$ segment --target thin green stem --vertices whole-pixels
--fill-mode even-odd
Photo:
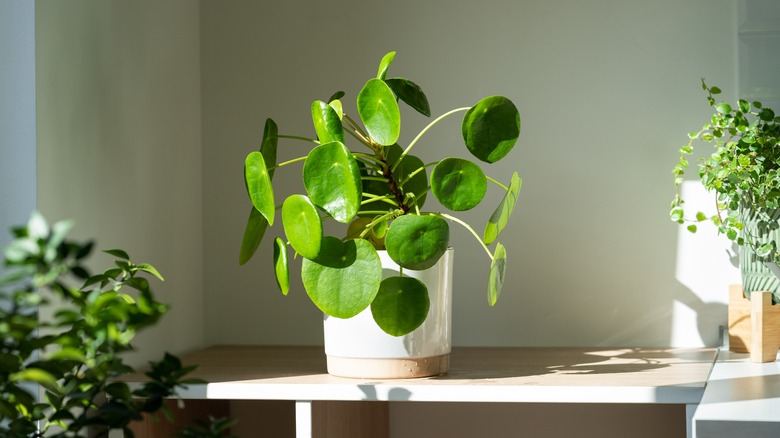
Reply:
[[[473,228],[463,221],[455,217],[445,213],[429,213],[429,214],[447,219],[458,223],[467,229],[477,240],[486,252],[490,258],[492,262],[494,258],[488,247],[484,243],[481,238],[473,229]]]
[[[346,129],[345,131],[362,144],[371,149],[370,143],[368,141],[365,137],[358,133],[354,132],[350,129]]]
[[[391,195],[379,196],[369,193],[363,193],[362,196],[369,199],[362,201],[360,205],[364,205],[373,202],[384,202],[391,205],[397,207],[397,203],[393,201],[394,197]]]
[[[344,118],[351,126],[354,130],[360,133],[363,137],[367,138],[369,137],[360,127],[348,114],[344,113]]]
[[[286,135],[277,135],[277,138],[292,139],[304,141],[313,143],[317,144],[321,143],[315,139],[300,136]]]
[[[382,177],[362,176],[361,177],[362,180],[373,181],[378,181],[387,183],[389,180],[386,178]]]
[[[353,156],[363,158],[369,159],[373,161],[378,164],[383,164],[382,160],[381,160],[374,155],[364,153],[354,152],[353,151]]]
[[[359,211],[359,213],[361,216],[370,215],[384,215],[389,213],[386,211],[375,210],[373,211]]]
[[[425,133],[437,123],[443,119],[455,113],[464,111],[468,111],[472,107],[464,107],[462,108],[458,108],[445,113],[434,120],[425,127],[415,138],[403,152],[391,169],[391,171],[395,171],[396,168],[417,142]]]
[[[297,162],[306,160],[307,156],[302,156],[304,157],[300,157],[280,163],[275,166],[268,168],[268,170],[279,168]]]
[[[437,160],[436,162],[432,162],[424,165],[424,166],[417,169],[411,173],[401,182],[397,185],[401,188],[418,173],[423,171],[425,168],[429,167],[434,166],[439,163]]]
[[[395,210],[390,212],[386,212],[383,215],[376,218],[366,225],[364,231],[359,234],[362,239],[374,226],[383,221],[387,220],[396,215],[399,214],[399,210]]]
[[[486,175],[487,180],[497,185],[502,188],[506,191],[508,192],[509,190],[509,188],[504,185],[500,182]]]

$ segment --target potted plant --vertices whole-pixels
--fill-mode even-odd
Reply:
[[[134,389],[119,378],[137,371],[124,362],[123,355],[131,350],[135,333],[154,325],[169,308],[155,299],[148,280],[141,274],[148,274],[163,280],[158,271],[149,264],[131,262],[126,252],[116,249],[105,251],[116,258],[114,266],[100,274],[90,275],[83,264],[93,247],[92,242],[76,242],[65,238],[73,224],[61,221],[50,226],[40,214],[34,213],[26,226],[14,228],[15,239],[4,249],[6,271],[0,277],[0,437],[52,437],[107,436],[111,430],[124,431],[125,436],[132,436],[131,425],[145,415],[162,410],[170,420],[173,414],[164,402],[166,397],[175,397],[178,390],[197,380],[187,377],[195,366],[184,366],[176,356],[166,353],[163,359],[153,362],[145,373],[149,381]],[[211,429],[192,427],[187,429],[188,437],[218,437],[233,424],[231,419],[220,419],[207,424]],[[48,299],[56,301],[57,310],[49,320],[41,320],[38,314],[40,308],[53,305]]]
[[[776,269],[780,254],[778,246],[780,242],[780,148],[780,117],[757,101],[739,100],[733,105],[715,99],[722,91],[717,87],[709,87],[702,78],[702,87],[714,112],[709,121],[698,131],[690,133],[688,143],[680,149],[680,160],[674,168],[676,194],[671,206],[670,219],[681,224],[688,224],[687,229],[695,233],[699,222],[710,221],[716,225],[719,233],[723,234],[740,246],[740,269],[745,293],[748,297],[752,291],[772,291],[775,302],[780,302],[780,282],[770,269]],[[705,213],[686,214],[680,189],[696,140],[714,145],[713,153],[699,163],[698,174],[704,187],[717,195],[716,214],[708,217]]]
[[[261,147],[246,156],[244,171],[246,186],[252,206],[240,250],[240,264],[247,263],[258,247],[267,227],[278,223],[276,211],[280,210],[285,239],[274,239],[274,265],[277,283],[283,294],[289,291],[288,247],[302,258],[302,282],[309,297],[325,315],[325,346],[330,374],[366,377],[400,377],[439,374],[448,368],[450,328],[449,293],[435,291],[433,282],[451,290],[452,251],[449,247],[449,221],[465,227],[479,242],[489,258],[488,304],[495,305],[502,287],[506,265],[506,250],[496,239],[507,224],[522,185],[516,171],[507,186],[486,175],[475,162],[452,156],[429,164],[411,153],[431,127],[444,118],[463,112],[462,135],[468,152],[485,163],[494,163],[510,153],[520,133],[520,116],[514,104],[506,97],[494,96],[482,99],[474,106],[451,110],[434,119],[405,148],[398,144],[401,122],[399,100],[428,118],[431,113],[427,97],[416,83],[402,77],[386,77],[396,52],[390,52],[381,59],[377,75],[366,82],[355,100],[359,122],[350,116],[342,101],[344,93],[339,91],[326,101],[315,100],[310,109],[316,138],[279,134],[274,120],[266,120]],[[482,237],[467,223],[449,213],[423,210],[431,193],[447,210],[464,211],[480,205],[490,181],[506,193],[502,201],[489,218]],[[275,170],[301,162],[305,193],[291,195],[280,204],[275,198],[272,183]],[[312,147],[307,155],[277,163],[277,140],[288,139],[310,143]],[[344,224],[342,236],[328,236],[323,233],[324,220]],[[335,346],[335,338],[349,337],[356,346]],[[357,328],[353,325],[362,321],[370,324]],[[493,251],[487,246],[495,242]]]

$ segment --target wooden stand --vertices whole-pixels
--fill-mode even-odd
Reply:
[[[772,294],[768,292],[752,292],[750,301],[746,298],[741,285],[731,285],[730,290],[728,314],[729,349],[735,352],[745,353],[750,352],[750,360],[755,363],[775,362],[780,346],[780,305],[772,306]]]

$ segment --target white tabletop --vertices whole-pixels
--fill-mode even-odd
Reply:
[[[744,437],[754,438],[769,437],[775,438],[780,437],[780,362],[760,363],[751,363],[749,355],[725,351],[721,351],[711,373],[704,395],[693,419],[697,438]]]
[[[194,375],[205,380],[206,384],[193,385],[181,395],[186,398],[292,400],[364,400],[397,401],[599,403],[657,403],[696,404],[701,399],[707,377],[716,355],[716,349],[559,348],[453,348],[450,373],[438,377],[402,380],[366,380],[341,378],[328,375],[325,368],[325,358],[322,347],[215,346],[182,357],[184,363],[201,365]]]

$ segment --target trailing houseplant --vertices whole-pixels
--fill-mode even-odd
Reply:
[[[277,283],[284,295],[289,291],[288,246],[302,258],[302,281],[307,293],[316,306],[328,315],[348,319],[370,307],[375,321],[387,333],[397,337],[412,332],[425,321],[430,302],[424,283],[403,274],[403,270],[424,270],[436,264],[449,245],[449,221],[464,226],[479,241],[490,261],[489,282],[487,292],[489,304],[494,305],[501,291],[506,267],[506,249],[496,239],[507,223],[517,200],[522,182],[515,171],[507,186],[488,176],[476,163],[462,158],[449,157],[427,164],[411,153],[423,137],[436,123],[449,116],[464,113],[461,129],[466,149],[481,162],[493,163],[505,157],[513,147],[520,133],[520,116],[514,104],[503,96],[486,97],[473,106],[451,110],[434,119],[405,148],[398,144],[401,124],[399,100],[426,117],[432,115],[427,98],[419,86],[408,79],[386,76],[396,53],[391,51],[381,59],[377,75],[366,82],[356,98],[356,112],[363,125],[350,116],[342,101],[344,93],[339,91],[326,101],[317,100],[310,106],[316,138],[279,134],[277,124],[270,118],[266,121],[260,148],[246,156],[244,171],[246,186],[252,206],[241,246],[240,263],[245,264],[257,249],[267,228],[277,222],[276,211],[281,209],[281,219],[286,239],[276,238],[274,242],[274,260]],[[468,224],[451,213],[423,210],[427,199],[432,194],[442,206],[452,211],[468,210],[480,205],[489,181],[505,192],[503,199],[490,217],[481,236]],[[272,181],[275,170],[301,162],[305,193],[291,195],[280,204],[275,199]],[[313,146],[307,155],[277,163],[277,144],[280,139],[308,142]],[[382,280],[382,268],[376,250],[384,250],[401,268],[401,275]],[[333,220],[344,225],[345,231],[340,237],[323,235],[324,220]],[[495,242],[493,251],[487,246]]]
[[[780,301],[777,278],[765,267],[763,263],[776,264],[780,259],[780,238],[778,221],[780,214],[780,117],[757,101],[738,100],[734,105],[716,99],[722,91],[717,87],[709,87],[702,78],[702,88],[707,94],[708,103],[715,110],[710,119],[700,130],[690,133],[688,143],[681,148],[679,161],[673,170],[676,194],[671,206],[670,216],[673,221],[687,225],[688,230],[696,232],[698,223],[710,221],[717,227],[718,231],[742,247],[740,259],[744,287],[747,294],[755,290],[773,290],[776,301]],[[698,140],[714,146],[713,153],[698,164],[698,174],[704,187],[716,194],[716,214],[709,216],[702,212],[686,213],[680,191],[685,172],[689,165],[688,157],[694,153],[694,145]]]
[[[133,437],[128,428],[131,422],[141,420],[143,414],[162,410],[170,415],[162,401],[167,397],[175,396],[177,388],[191,381],[185,376],[195,367],[183,365],[176,356],[166,354],[163,360],[152,362],[146,374],[149,381],[134,390],[117,378],[136,371],[123,361],[122,354],[132,349],[132,341],[136,333],[155,324],[166,311],[167,306],[155,300],[148,280],[139,274],[145,273],[163,279],[152,265],[132,263],[124,251],[117,249],[105,251],[116,258],[115,266],[100,274],[90,275],[83,264],[93,247],[91,242],[81,243],[65,239],[72,223],[60,222],[50,226],[43,217],[35,213],[26,226],[14,229],[15,238],[4,250],[6,271],[0,278],[0,435],[12,437],[77,437],[89,430],[92,436],[107,436],[109,430],[124,430],[126,437]],[[49,300],[56,300],[57,310],[49,321],[39,319],[39,308],[49,305]],[[217,436],[208,430],[191,428],[188,436]],[[37,384],[43,388],[43,399],[37,399]]]

